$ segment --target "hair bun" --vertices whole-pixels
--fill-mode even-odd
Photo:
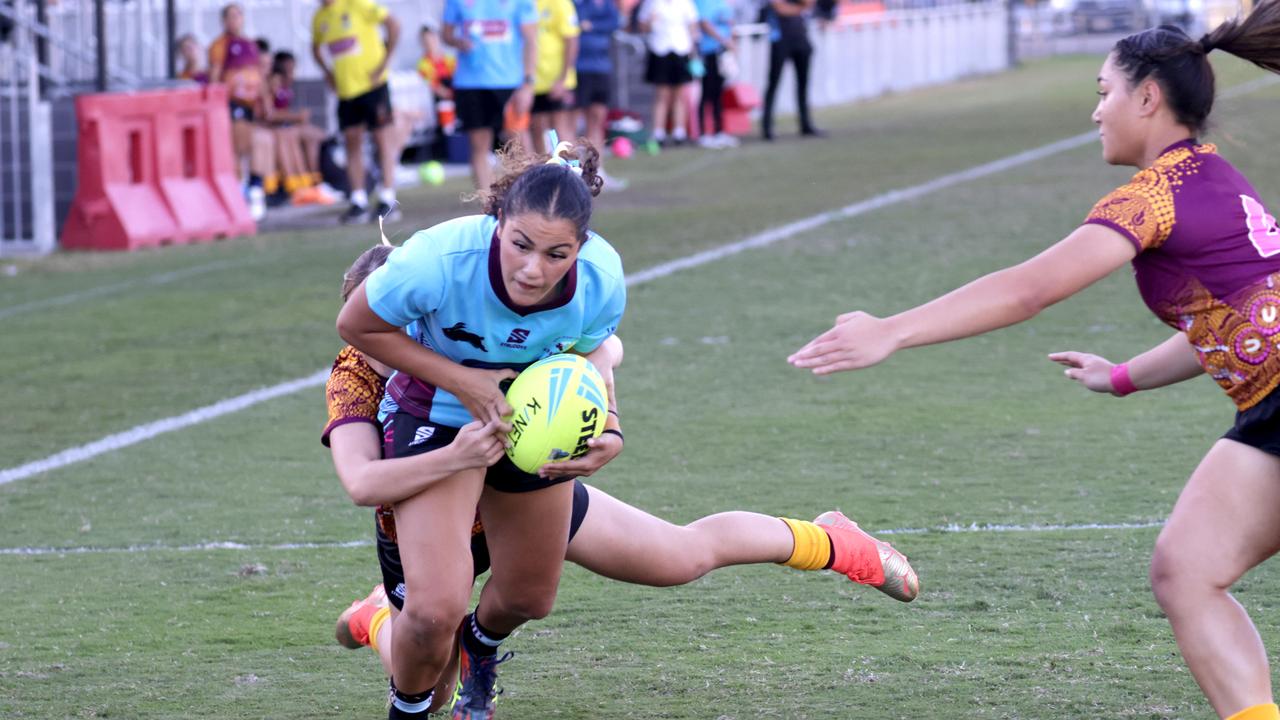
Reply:
[[[1206,33],[1199,41],[1200,50],[1207,55],[1216,47],[1210,33]]]

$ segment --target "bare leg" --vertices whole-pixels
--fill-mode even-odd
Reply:
[[[567,559],[597,574],[621,581],[654,586],[670,586],[688,583],[715,569],[732,565],[786,562],[793,549],[794,541],[790,529],[778,518],[756,513],[736,511],[711,515],[684,526],[675,525],[622,502],[589,485],[590,504],[586,517],[568,548]]]
[[[480,500],[480,510],[491,558],[492,574],[484,586],[476,612],[480,624],[498,633],[508,634],[528,620],[545,617],[552,610],[565,555],[572,504],[573,482],[563,482],[545,489],[526,493],[505,493],[486,488]]]
[[[655,96],[652,120],[653,133],[658,136],[665,137],[672,96],[672,87],[663,85],[655,86]]]
[[[576,114],[573,110],[567,109],[563,109],[552,113],[551,117],[552,123],[561,141],[568,141],[572,142],[578,138],[577,131]],[[596,146],[599,151],[600,146]]]
[[[395,683],[405,693],[421,693],[435,686],[450,659],[459,625],[466,612],[473,576],[469,544],[473,515],[469,509],[475,507],[482,485],[481,470],[462,472],[395,506],[397,530],[407,592],[403,611],[396,621],[391,646]]]
[[[1186,484],[1156,544],[1150,575],[1155,597],[1167,615],[1185,661],[1213,707],[1222,718],[1251,706],[1273,702],[1267,655],[1260,638],[1245,609],[1228,593],[1229,588],[1246,572],[1280,550],[1280,527],[1274,520],[1280,504],[1280,458],[1231,440],[1218,440]]]
[[[489,156],[493,143],[493,131],[489,128],[468,130],[468,135],[470,154],[470,161],[473,180],[477,189],[488,189],[493,181],[489,160]]]
[[[398,157],[400,149],[399,135],[394,124],[389,124],[373,131],[374,140],[377,147],[382,178],[382,188],[395,190],[395,172],[398,165]]]
[[[551,148],[547,147],[547,140],[546,136],[547,130],[551,129],[551,113],[532,113],[530,120],[530,132],[533,152],[537,154],[550,154]],[[560,140],[567,139],[562,137]]]
[[[364,126],[358,125],[343,130],[347,159],[347,173],[350,190],[349,194],[365,189],[365,173],[363,152],[364,134]]]
[[[603,154],[606,134],[606,126],[608,107],[603,104],[597,103],[589,106],[585,111],[587,139]]]

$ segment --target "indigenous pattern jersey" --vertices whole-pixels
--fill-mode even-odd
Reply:
[[[243,37],[233,37],[224,33],[211,44],[208,53],[211,68],[221,64],[221,82],[227,86],[229,101],[247,107],[253,107],[259,101],[263,80],[256,41]]]
[[[327,49],[332,60],[334,80],[339,99],[348,100],[365,94],[386,83],[388,74],[385,68],[377,80],[371,75],[386,59],[386,49],[379,27],[390,14],[387,9],[373,0],[334,0],[330,4],[322,6],[314,15],[312,25],[313,44]]]
[[[363,422],[373,424],[380,435],[381,429],[378,419],[378,406],[384,391],[385,379],[374,370],[360,352],[351,346],[346,346],[341,350],[334,363],[326,387],[326,399],[328,411],[328,421],[322,433],[321,442],[327,448],[330,444],[330,435],[336,427],[350,423]],[[393,509],[391,505],[379,505],[375,512],[377,521],[384,534],[395,543],[396,537]]]
[[[521,369],[549,355],[570,350],[588,354],[614,333],[624,311],[626,294],[620,255],[600,236],[590,233],[556,295],[538,306],[516,306],[507,294],[501,272],[496,219],[486,215],[462,217],[419,232],[390,254],[385,265],[368,276],[365,285],[369,306],[381,319],[394,326],[405,327],[417,342],[452,361],[471,367]],[[422,380],[397,372],[388,383],[388,394],[400,410],[441,425],[459,428],[472,419],[457,397]]]
[[[1188,139],[1166,149],[1151,167],[1137,173],[1130,182],[1107,195],[1095,205],[1085,222],[1111,227],[1133,242],[1139,254],[1132,260],[1138,287],[1147,306],[1165,323],[1185,333],[1198,354],[1200,363],[1243,411],[1253,406],[1280,384],[1280,230],[1243,174],[1218,155],[1214,145],[1198,145]]]

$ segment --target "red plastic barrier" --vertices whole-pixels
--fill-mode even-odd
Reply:
[[[750,111],[760,106],[761,102],[759,95],[752,85],[744,83],[734,83],[725,87],[722,95],[723,109],[723,124],[725,132],[732,135],[743,136],[749,134],[752,129],[752,123],[750,117]],[[709,107],[703,119],[705,129],[711,127],[712,120]]]
[[[230,125],[225,90],[220,86],[127,93],[77,96],[79,184],[61,239],[62,247],[75,249],[123,250],[254,233],[256,229],[235,177]]]

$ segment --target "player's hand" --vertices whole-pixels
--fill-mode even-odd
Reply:
[[[497,422],[493,431],[504,435],[510,432],[511,426],[503,419],[512,416],[512,409],[506,401],[505,394],[499,384],[503,381],[515,378],[518,373],[511,369],[492,370],[475,368],[462,368],[459,372],[456,387],[450,389],[474,418],[486,423]]]
[[[1108,393],[1115,394],[1110,377],[1111,370],[1115,365],[1099,355],[1069,351],[1052,353],[1047,358],[1066,367],[1065,376],[1070,379],[1078,382],[1089,390],[1100,393]]]
[[[495,421],[486,422],[472,421],[461,428],[451,444],[455,449],[459,460],[465,468],[489,467],[498,461],[504,453],[506,443],[504,434],[500,432],[499,422]]]
[[[538,475],[543,478],[560,478],[589,477],[602,468],[609,462],[620,454],[623,448],[623,439],[614,433],[605,433],[598,437],[588,440],[588,451],[579,458],[549,463],[540,468]]]
[[[548,92],[548,94],[552,99],[559,100],[565,100],[567,93],[563,79],[559,81],[555,82]]]
[[[811,341],[788,358],[788,362],[798,368],[810,368],[815,375],[822,375],[869,367],[883,361],[897,349],[897,342],[888,330],[886,320],[858,311],[839,316],[834,327]]]

